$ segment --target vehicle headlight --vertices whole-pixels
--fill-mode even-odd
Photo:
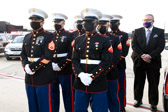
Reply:
[[[5,51],[10,51],[10,47],[8,46],[6,46],[5,49]]]

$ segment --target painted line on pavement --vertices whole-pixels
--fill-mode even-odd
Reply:
[[[8,75],[0,74],[0,76],[2,76],[11,78],[19,80],[25,80],[23,78],[15,77],[17,76],[12,76]]]

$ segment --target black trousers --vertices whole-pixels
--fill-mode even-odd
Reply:
[[[134,65],[134,72],[135,76],[134,83],[134,99],[138,101],[141,101],[142,100],[144,87],[145,81],[147,76],[147,78],[149,87],[147,88],[149,88],[148,93],[149,104],[153,105],[157,105],[158,103],[159,97],[158,99],[159,91],[158,93],[158,88],[160,77],[160,68],[154,68],[149,65],[151,64],[145,64],[147,65],[137,67],[137,66]]]

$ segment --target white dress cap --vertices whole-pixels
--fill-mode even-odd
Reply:
[[[99,11],[95,9],[87,8],[85,9],[81,12],[82,19],[83,18],[84,19],[88,18],[89,20],[89,17],[95,17],[95,18],[100,19],[102,17],[102,13]],[[90,19],[91,19],[92,18],[90,18]],[[94,19],[94,18],[93,18],[93,19]]]
[[[110,21],[113,17],[109,15],[105,14],[103,14],[101,18],[100,17],[99,21]]]
[[[32,9],[28,9],[30,10],[28,11],[30,15],[29,19],[31,19],[33,17],[42,17],[44,19],[48,18],[48,17],[47,13],[39,9],[35,8],[30,8]]]
[[[81,15],[78,15],[74,17],[76,23],[78,21],[83,21],[83,19]]]
[[[54,22],[56,20],[64,20],[64,21],[68,19],[69,18],[65,15],[60,13],[53,13],[53,18]]]
[[[112,15],[113,19],[112,17],[112,20],[119,20],[123,18],[122,16],[118,15]]]

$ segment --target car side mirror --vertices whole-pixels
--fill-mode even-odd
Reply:
[[[165,46],[165,50],[168,50],[168,46]]]

